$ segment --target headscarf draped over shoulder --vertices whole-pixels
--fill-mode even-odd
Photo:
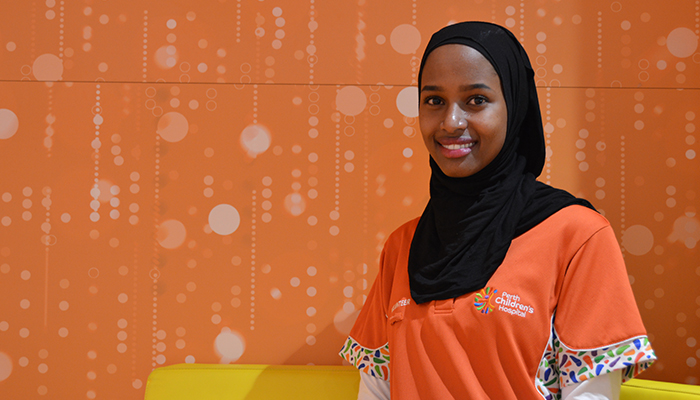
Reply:
[[[576,203],[594,209],[586,200],[576,198],[570,194],[537,181],[545,162],[545,145],[541,116],[533,71],[526,52],[512,33],[501,26],[484,22],[464,22],[445,27],[432,36],[423,55],[418,78],[418,87],[420,92],[422,72],[426,61],[433,50],[446,44],[460,44],[474,48],[490,62],[499,76],[508,114],[506,139],[502,149],[492,162],[476,174],[462,178],[447,177],[431,157],[430,200],[420,219],[410,248],[408,268],[411,293],[417,303],[454,298],[483,288],[504,259],[512,240],[535,226],[562,208]]]

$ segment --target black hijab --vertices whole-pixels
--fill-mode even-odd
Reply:
[[[420,219],[411,244],[408,266],[411,295],[417,303],[454,298],[483,288],[504,259],[512,240],[535,226],[562,208],[576,203],[594,209],[586,200],[576,198],[565,191],[556,189],[537,181],[545,162],[545,144],[541,118],[533,71],[524,49],[511,32],[497,25],[484,22],[464,22],[445,27],[432,36],[423,55],[418,78],[418,87],[421,91],[421,78],[426,59],[435,48],[448,44],[462,44],[478,50],[492,65],[499,76],[508,114],[506,139],[502,149],[493,161],[474,175],[457,179],[445,175],[431,157],[430,200]]]

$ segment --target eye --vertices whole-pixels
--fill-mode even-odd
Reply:
[[[428,105],[435,106],[440,105],[444,103],[442,99],[440,97],[434,96],[430,96],[425,98],[424,103]]]
[[[471,104],[477,105],[481,105],[487,102],[488,100],[486,97],[479,95],[470,99],[469,102]]]

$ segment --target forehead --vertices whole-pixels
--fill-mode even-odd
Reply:
[[[472,80],[486,79],[491,80],[496,79],[501,83],[497,73],[492,65],[480,52],[473,48],[462,44],[449,44],[438,47],[427,56],[421,77],[423,86],[427,80],[435,80],[452,76],[462,77],[463,79]]]

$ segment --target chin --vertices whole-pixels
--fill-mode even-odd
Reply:
[[[450,172],[450,173],[443,171],[443,173],[449,177],[454,178],[463,178],[472,175],[472,173],[468,172],[459,171],[455,172]]]
[[[473,168],[469,168],[464,166],[459,163],[452,162],[444,160],[441,160],[441,163],[436,161],[441,170],[446,176],[454,178],[463,178],[472,175],[477,172]]]

